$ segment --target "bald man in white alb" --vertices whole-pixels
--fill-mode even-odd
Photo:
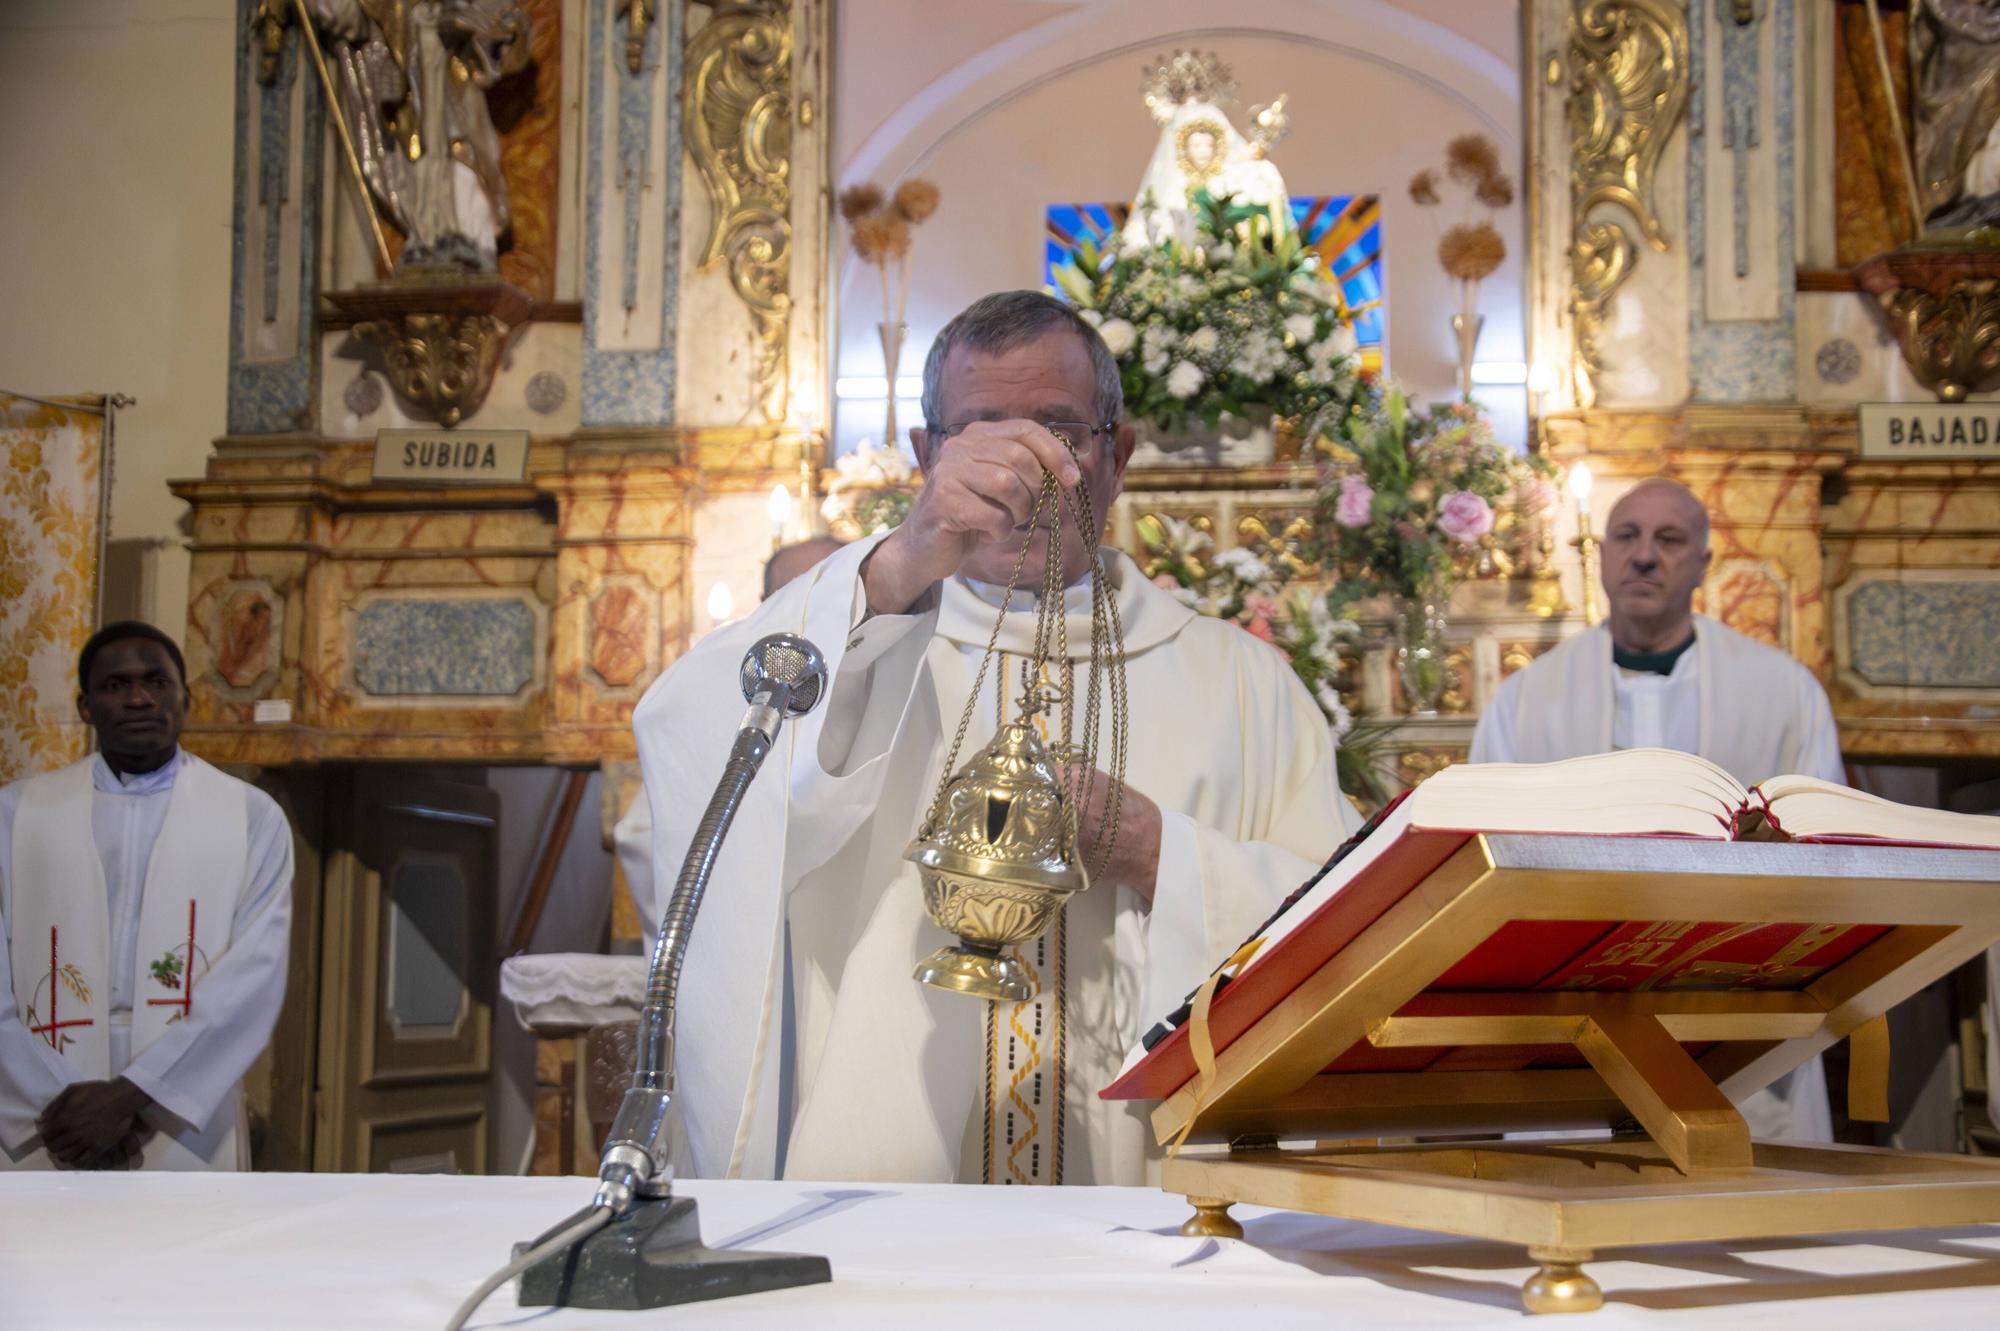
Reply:
[[[1748,785],[1776,775],[1797,773],[1845,784],[1833,713],[1821,684],[1797,659],[1692,611],[1692,597],[1710,569],[1709,517],[1698,499],[1679,483],[1657,476],[1638,483],[1613,506],[1602,543],[1602,580],[1611,606],[1607,622],[1572,637],[1505,682],[1477,725],[1469,758],[1474,762],[1545,762],[1628,748],[1659,747],[1700,754]],[[1817,1059],[1740,1105],[1755,1136],[1803,1141],[1831,1141],[1831,1120],[1823,1072]]]

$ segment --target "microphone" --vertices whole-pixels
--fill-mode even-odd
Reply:
[[[828,674],[821,651],[802,637],[782,633],[761,638],[748,651],[738,672],[747,709],[714,792],[695,831],[662,921],[651,962],[640,1022],[635,1072],[607,1138],[592,1203],[532,1242],[516,1245],[514,1259],[464,1301],[447,1331],[456,1331],[492,1291],[519,1274],[519,1305],[638,1309],[824,1282],[832,1278],[825,1258],[781,1253],[717,1252],[702,1245],[694,1198],[672,1195],[671,1142],[674,1106],[674,1030],[680,979],[696,914],[736,811],[785,721],[809,714],[827,692]]]
[[[597,1203],[624,1212],[635,1195],[663,1195],[672,1178],[667,1146],[673,1063],[673,1040],[679,982],[696,913],[737,808],[785,720],[809,713],[825,693],[827,674],[822,655],[813,644],[792,634],[775,634],[757,641],[745,656],[738,675],[748,707],[716,789],[697,828],[663,919],[652,959],[640,1025],[635,1073],[612,1127],[602,1159]]]

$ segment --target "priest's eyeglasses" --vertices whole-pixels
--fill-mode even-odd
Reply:
[[[1072,441],[1077,445],[1100,436],[1107,439],[1115,435],[1117,421],[1113,420],[1098,424],[1072,420],[1036,420],[1036,424],[1049,431]],[[927,429],[933,438],[942,441],[955,438],[971,425],[981,421],[973,420],[944,426],[928,425]]]

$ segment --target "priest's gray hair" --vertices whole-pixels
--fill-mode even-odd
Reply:
[[[1069,330],[1082,338],[1090,355],[1095,382],[1092,426],[1120,420],[1125,402],[1117,362],[1096,329],[1067,304],[1040,291],[1018,290],[991,294],[978,299],[951,320],[931,344],[923,372],[922,406],[927,426],[935,429],[951,423],[943,420],[943,369],[952,350],[964,348],[990,355],[1004,354],[1052,330]]]

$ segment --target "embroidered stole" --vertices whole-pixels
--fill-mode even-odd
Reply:
[[[26,1028],[93,1080],[112,1077],[110,1036],[110,929],[107,888],[93,828],[93,757],[26,783],[15,821],[10,871],[10,957],[17,1009]],[[246,786],[185,753],[170,794],[167,813],[149,859],[140,909],[130,1051],[134,1057],[174,1024],[198,1010],[200,980],[228,944],[246,873],[248,838]]]
[[[1022,964],[1037,991],[1030,1001],[988,1003],[983,1105],[983,1182],[990,1184],[1060,1184],[1062,1180],[1065,1093],[1066,941],[1067,910],[1062,910],[1044,933],[1024,946],[1009,948],[1009,955]],[[1010,678],[1008,654],[1002,652],[996,677],[996,730],[1006,722]],[[1073,739],[1071,700],[1075,675],[1074,662],[1064,662],[1061,744]],[[1034,720],[1043,743],[1056,745],[1046,714]],[[1043,683],[1050,683],[1048,663],[1043,664]]]

